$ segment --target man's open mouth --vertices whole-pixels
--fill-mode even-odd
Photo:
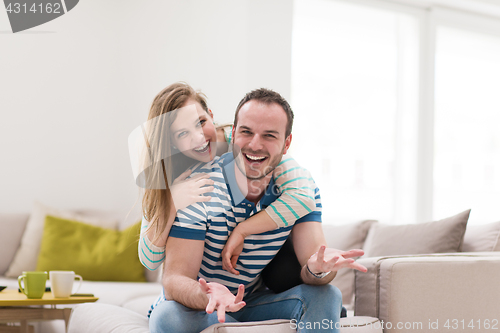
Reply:
[[[258,155],[243,153],[245,154],[243,154],[248,162],[253,163],[260,163],[266,160],[267,158],[267,156]]]

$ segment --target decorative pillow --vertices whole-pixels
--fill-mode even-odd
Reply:
[[[35,270],[39,253],[45,219],[46,215],[56,216],[68,219],[76,220],[90,224],[107,228],[115,228],[117,225],[117,221],[113,220],[99,219],[77,214],[69,211],[64,211],[47,207],[35,201],[34,207],[26,226],[20,245],[12,262],[8,270],[5,274],[6,277],[17,278],[24,271],[31,271]]]
[[[362,249],[369,229],[377,221],[371,220],[367,220],[360,222],[337,226],[335,225],[323,225],[324,234],[327,242],[327,247],[344,250],[357,249]],[[351,269],[341,269],[337,274],[331,284],[336,286],[342,291],[342,300],[343,304],[347,309],[351,309],[354,301],[354,271]]]
[[[463,245],[462,250],[464,252],[472,252],[495,251],[500,251],[500,222],[493,223],[482,225],[468,225],[465,233]]]
[[[124,230],[120,231],[98,227],[79,222],[59,218],[51,216],[46,216],[41,247],[36,270],[40,271],[61,270],[71,270],[80,275],[84,280],[105,281],[122,281],[145,282],[144,269],[138,258],[138,242],[140,230],[140,222],[135,224]]]
[[[370,229],[364,247],[365,253],[365,257],[371,257],[397,255],[422,254],[435,253],[460,252],[467,223],[470,213],[470,209],[455,216],[438,221],[425,223],[405,225],[389,225],[375,224]]]

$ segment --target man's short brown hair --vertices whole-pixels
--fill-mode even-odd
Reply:
[[[267,105],[275,103],[281,106],[285,112],[287,117],[287,122],[285,134],[285,138],[291,134],[293,122],[294,115],[292,110],[288,102],[278,93],[272,90],[265,88],[259,88],[261,89],[254,90],[246,94],[244,98],[240,101],[237,107],[235,114],[234,123],[234,127],[236,128],[238,120],[239,111],[244,104],[252,100],[256,100],[261,102]]]

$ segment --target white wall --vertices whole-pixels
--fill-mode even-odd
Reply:
[[[127,147],[127,137],[133,129],[146,119],[149,106],[156,93],[169,84],[182,79],[206,93],[217,122],[232,121],[235,106],[246,92],[264,85],[290,97],[290,67],[292,0],[163,1],[81,0],[75,8],[60,18],[25,32],[11,34],[6,12],[0,7],[0,212],[30,212],[34,199],[59,208],[105,209],[128,212],[139,195],[132,176]]]

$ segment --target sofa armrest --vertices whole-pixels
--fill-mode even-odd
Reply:
[[[480,331],[478,324],[482,329],[488,320],[490,325],[496,321],[496,328],[500,329],[498,310],[500,306],[500,285],[497,280],[500,275],[500,252],[484,252],[479,253],[452,253],[427,255],[365,258],[358,261],[369,269],[367,273],[355,272],[355,315],[376,317],[392,326],[391,332],[414,332],[432,329],[429,325],[437,323],[439,331],[448,329],[444,325],[448,322],[452,331],[467,331],[472,329],[468,326],[473,319],[474,331]],[[401,323],[408,326],[398,330],[396,324]],[[456,322],[458,327],[453,326]]]

